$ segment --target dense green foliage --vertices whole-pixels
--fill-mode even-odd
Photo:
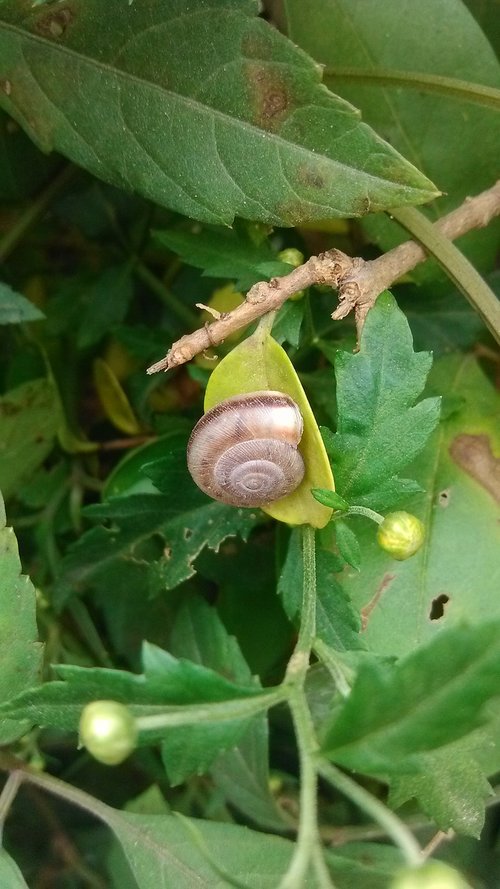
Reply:
[[[494,344],[499,220],[459,238],[457,249],[429,224],[495,183],[500,132],[500,71],[495,0],[329,0],[268,2],[262,15],[254,0],[0,0],[0,758],[5,783],[0,798],[0,885],[8,888],[216,887],[378,889],[409,885],[432,889],[432,865],[413,882],[400,869],[419,867],[422,847],[453,866],[438,873],[452,887],[500,885],[496,774],[500,773],[499,356]],[[305,480],[285,508],[242,509],[211,500],[194,486],[186,467],[186,440],[204,409],[230,394],[279,388],[297,399],[305,419]],[[407,238],[403,224],[435,255],[378,297],[358,342],[352,318],[332,322],[336,294],[322,283],[299,292],[259,328],[235,331],[223,344],[165,375],[145,374],[175,340],[212,320],[209,313],[230,312],[254,283],[290,273],[293,263],[332,248],[371,260]],[[394,510],[416,515],[425,528],[425,541],[410,559],[396,547],[396,559],[377,542],[377,523]],[[335,477],[334,492],[314,413]]]

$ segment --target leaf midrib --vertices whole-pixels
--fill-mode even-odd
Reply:
[[[205,105],[193,98],[179,93],[175,93],[165,87],[121,69],[112,67],[108,62],[103,62],[82,54],[65,46],[58,45],[42,37],[5,22],[0,22],[0,37],[3,30],[12,32],[20,42],[24,41],[39,44],[49,52],[65,55],[78,59],[80,63],[96,68],[99,72],[108,71],[111,76],[129,81],[144,88],[148,88],[168,97],[172,101],[184,103],[187,107],[196,109],[201,113],[210,115],[221,120],[225,125],[240,126],[243,130],[271,140],[279,147],[283,146],[287,149],[291,146],[303,152],[315,163],[321,158],[325,159],[337,168],[346,171],[358,170],[364,177],[376,182],[387,183],[395,187],[397,183],[393,180],[384,178],[367,172],[363,169],[347,165],[324,154],[320,154],[298,143],[286,140],[277,134],[261,129],[239,117],[233,117],[209,105]],[[399,185],[410,191],[425,193],[425,189],[412,185]],[[319,202],[307,200],[309,204],[314,205]],[[311,101],[306,107],[312,107]],[[316,86],[322,86],[321,81]]]

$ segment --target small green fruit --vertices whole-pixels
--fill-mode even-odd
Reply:
[[[425,537],[425,528],[421,521],[415,516],[403,511],[397,511],[387,515],[379,526],[377,534],[377,540],[380,546],[398,560],[404,560],[412,556],[420,549]]]
[[[423,865],[419,868],[406,869],[400,872],[391,883],[389,889],[471,889],[470,884],[464,879],[460,873],[441,862],[431,862]]]
[[[95,759],[108,765],[117,765],[124,761],[136,747],[138,733],[134,717],[125,705],[115,701],[101,700],[92,702],[85,707],[81,716],[79,728],[80,746],[85,746]]]

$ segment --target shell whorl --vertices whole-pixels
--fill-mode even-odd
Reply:
[[[303,430],[303,421],[299,408],[288,395],[275,391],[262,391],[232,397],[217,405],[203,416],[193,430],[188,445],[187,454],[188,468],[196,484],[212,498],[232,505],[252,507],[262,506],[282,498],[297,488],[304,475],[304,463],[297,449]]]

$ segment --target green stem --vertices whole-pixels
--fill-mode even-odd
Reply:
[[[306,875],[313,862],[316,872],[318,868],[318,856],[322,856],[321,844],[318,827],[317,802],[318,779],[316,765],[316,757],[318,746],[304,688],[316,632],[316,582],[315,529],[305,524],[302,530],[303,579],[303,596],[300,628],[297,643],[287,668],[284,684],[284,688],[288,690],[288,702],[292,715],[300,760],[300,811],[297,841],[290,864],[280,884],[279,889],[301,889],[305,884]],[[325,865],[322,872],[321,886],[325,889],[333,889]]]
[[[434,257],[465,296],[489,328],[495,338],[500,342],[500,301],[474,267],[446,236],[442,235],[436,227],[419,211],[414,208],[406,207],[390,211],[390,215],[403,227]]]
[[[439,75],[380,68],[372,70],[368,70],[346,67],[325,68],[324,78],[347,80],[378,86],[395,86],[440,94],[448,98],[456,99],[481,105],[500,110],[500,90],[495,88],[454,78],[443,77]]]
[[[164,705],[158,705],[159,712],[136,717],[136,727],[141,732],[153,732],[171,727],[217,721],[218,722],[247,718],[288,700],[288,690],[283,686],[260,694],[249,697],[207,704],[165,707]],[[145,705],[150,710],[155,708]]]
[[[346,666],[337,655],[337,653],[320,639],[316,638],[314,645],[314,650],[318,658],[327,669],[332,677],[339,692],[345,699],[350,695],[352,683],[355,675],[353,670]]]
[[[182,324],[190,328],[194,328],[198,326],[199,320],[198,316],[187,306],[180,302],[177,298],[163,283],[140,259],[136,258],[133,267],[135,273],[149,288],[154,293],[158,296],[163,303]]]
[[[350,506],[346,512],[339,514],[338,518],[344,519],[349,516],[358,515],[365,517],[373,521],[377,524],[381,524],[384,520],[384,516],[373,510],[366,507],[358,506]]]
[[[0,798],[0,844],[1,846],[3,831],[3,827],[22,780],[20,773],[21,772],[15,771],[10,773],[4,786]]]
[[[35,224],[46,211],[60,191],[65,187],[78,170],[75,166],[68,165],[58,172],[54,179],[47,185],[36,199],[30,203],[14,224],[11,229],[7,231],[0,243],[0,262],[4,261],[12,252],[31,226]]]
[[[423,864],[422,851],[414,836],[405,824],[387,807],[364,788],[335,766],[322,759],[317,761],[319,774],[336,789],[354,802],[360,809],[366,813],[383,828],[400,850],[408,865],[414,867]]]

